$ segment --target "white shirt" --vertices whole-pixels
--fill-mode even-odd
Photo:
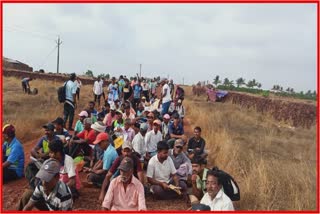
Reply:
[[[153,152],[157,151],[157,143],[162,140],[162,132],[161,134],[160,130],[159,130],[156,135],[154,130],[152,130],[148,132],[147,133],[145,137],[145,145],[147,152]]]
[[[69,179],[70,178],[76,176],[75,168],[73,159],[68,155],[65,155],[64,166],[63,165],[60,169],[60,174],[68,174]]]
[[[154,155],[149,161],[147,171],[147,177],[152,178],[160,182],[164,182],[168,183],[170,180],[170,175],[176,173],[176,168],[175,170],[174,164],[171,158],[169,156],[163,163],[159,162],[157,155]]]
[[[77,86],[77,88],[81,88],[82,84],[81,80],[77,81],[79,80],[75,80],[74,82]]]
[[[208,193],[205,193],[205,194],[201,200],[200,203],[203,204],[210,206],[212,212],[213,211],[234,211],[233,203],[232,202],[230,198],[223,192],[222,187],[218,193],[217,193],[216,197],[212,200]]]
[[[139,133],[137,133],[134,137],[132,141],[132,145],[134,150],[135,151],[141,155],[141,160],[143,160],[143,157],[146,153],[145,141],[145,137],[141,135],[140,131]]]
[[[168,84],[165,84],[162,89],[162,95],[164,95],[165,90],[167,90],[166,97],[165,95],[162,99],[162,103],[165,103],[171,101],[171,99],[170,88]]]
[[[93,90],[94,94],[99,95],[101,95],[103,91],[102,90],[101,83],[97,81],[94,82]]]

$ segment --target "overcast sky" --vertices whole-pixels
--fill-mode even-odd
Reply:
[[[316,4],[88,4],[13,4],[5,3],[3,9],[3,56],[21,61],[30,65],[36,70],[42,68],[47,71],[56,72],[56,57],[57,53],[55,40],[59,34],[62,41],[60,52],[60,72],[67,73],[75,72],[81,74],[90,69],[97,75],[101,73],[107,73],[117,77],[121,74],[132,76],[139,72],[139,64],[142,63],[142,75],[148,77],[159,76],[172,78],[176,83],[182,83],[193,84],[199,81],[209,80],[211,83],[217,74],[222,80],[226,77],[232,80],[242,77],[248,80],[255,79],[262,84],[262,88],[269,89],[275,84],[279,84],[285,88],[292,87],[297,91],[316,90]]]

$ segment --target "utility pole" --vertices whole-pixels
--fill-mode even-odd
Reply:
[[[59,73],[59,58],[60,46],[62,43],[62,41],[60,41],[60,36],[58,36],[58,40],[56,41],[57,43],[58,48],[57,57],[57,73]]]
[[[182,85],[184,85],[184,76],[182,79]]]
[[[141,70],[142,64],[140,64],[140,79],[141,77]]]

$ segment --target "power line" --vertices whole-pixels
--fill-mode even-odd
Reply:
[[[44,65],[49,56],[55,51],[58,46],[55,46],[53,50],[50,51],[50,52],[45,58],[42,63],[39,67],[40,68]]]

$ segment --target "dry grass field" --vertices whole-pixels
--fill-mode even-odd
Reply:
[[[241,200],[235,203],[236,210],[316,210],[316,126],[310,129],[294,128],[278,122],[266,115],[259,114],[253,109],[243,109],[230,103],[207,103],[205,97],[197,97],[191,96],[191,87],[186,87],[187,95],[184,104],[191,127],[198,126],[202,127],[202,135],[206,140],[209,153],[209,161],[208,166],[217,166],[233,175],[240,187],[241,193]],[[31,88],[37,87],[39,91],[39,95],[27,95],[22,92],[20,80],[12,77],[3,77],[3,124],[12,122],[16,127],[18,137],[22,143],[35,142],[44,134],[42,125],[53,120],[58,116],[62,116],[63,104],[58,104],[56,90],[62,83],[40,80],[35,80],[30,83]],[[82,87],[77,113],[85,107],[88,101],[92,100],[92,85]],[[147,201],[148,208],[165,210],[170,209],[180,209],[184,208],[175,206],[174,202],[161,203],[161,206],[155,206]],[[26,155],[26,163],[30,159]]]

